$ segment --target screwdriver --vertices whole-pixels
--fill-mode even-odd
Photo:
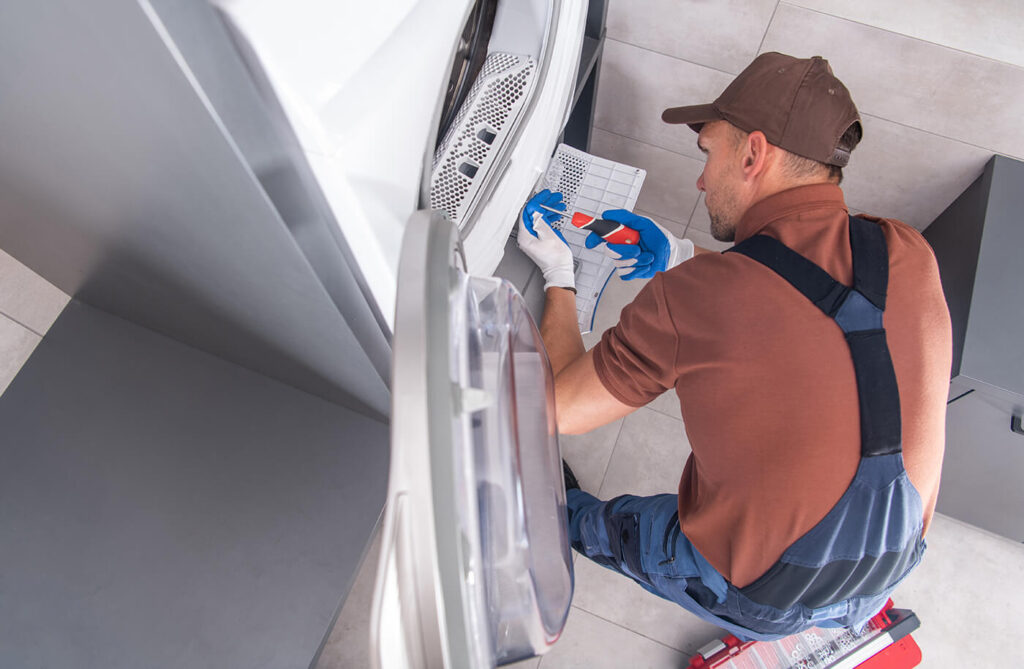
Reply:
[[[568,220],[575,227],[596,234],[608,243],[619,244],[638,244],[640,237],[638,231],[617,222],[586,215],[581,212],[574,212],[571,216],[567,213],[542,205],[538,205],[543,209],[557,214],[561,217]]]

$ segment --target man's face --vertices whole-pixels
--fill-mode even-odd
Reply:
[[[714,121],[703,125],[698,137],[698,146],[707,157],[704,169],[697,181],[697,188],[705,193],[705,203],[711,219],[711,234],[717,241],[734,242],[736,226],[745,210],[741,201],[743,178],[741,167],[741,150],[743,134],[725,121]]]

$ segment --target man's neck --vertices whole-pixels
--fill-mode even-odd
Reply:
[[[742,240],[757,232],[763,224],[783,211],[791,211],[794,206],[802,206],[807,203],[816,203],[820,204],[833,202],[839,207],[845,206],[842,193],[835,181],[811,180],[804,180],[775,191],[759,200],[746,209],[738,221],[734,230],[736,240]]]
[[[838,185],[834,180],[818,177],[812,177],[800,179],[796,178],[787,177],[783,178],[767,179],[761,182],[756,190],[748,208],[761,201],[771,196],[784,191],[799,187],[813,185]]]

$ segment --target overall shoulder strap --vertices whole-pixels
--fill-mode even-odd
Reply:
[[[850,236],[853,261],[854,288],[844,286],[821,268],[772,237],[757,234],[726,251],[742,254],[768,267],[792,285],[827,315],[835,320],[844,333],[851,352],[857,382],[860,411],[862,458],[901,452],[901,420],[898,388],[883,325],[888,279],[888,252],[883,232],[877,224],[850,216]]]
[[[885,311],[889,267],[887,246],[881,227],[863,219],[850,216],[850,238],[853,263],[854,289],[858,291],[880,310]]]
[[[773,270],[792,285],[827,315],[833,318],[846,298],[849,288],[841,284],[819,266],[791,249],[775,238],[765,235],[755,235],[725,251],[739,253],[755,260]]]

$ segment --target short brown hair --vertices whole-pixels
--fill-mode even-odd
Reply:
[[[788,175],[796,178],[819,177],[839,185],[843,177],[843,168],[810,159],[782,149],[783,153],[783,167]],[[859,123],[852,123],[837,142],[837,147],[849,153],[855,148],[861,139],[862,133]],[[743,130],[728,122],[734,145],[737,149],[750,133]]]
[[[783,164],[788,174],[795,177],[810,177],[820,175],[829,181],[839,185],[843,180],[843,168],[835,165],[830,165],[786,151]],[[848,153],[852,152],[861,139],[862,133],[859,123],[852,123],[840,138],[837,144],[838,148]]]

